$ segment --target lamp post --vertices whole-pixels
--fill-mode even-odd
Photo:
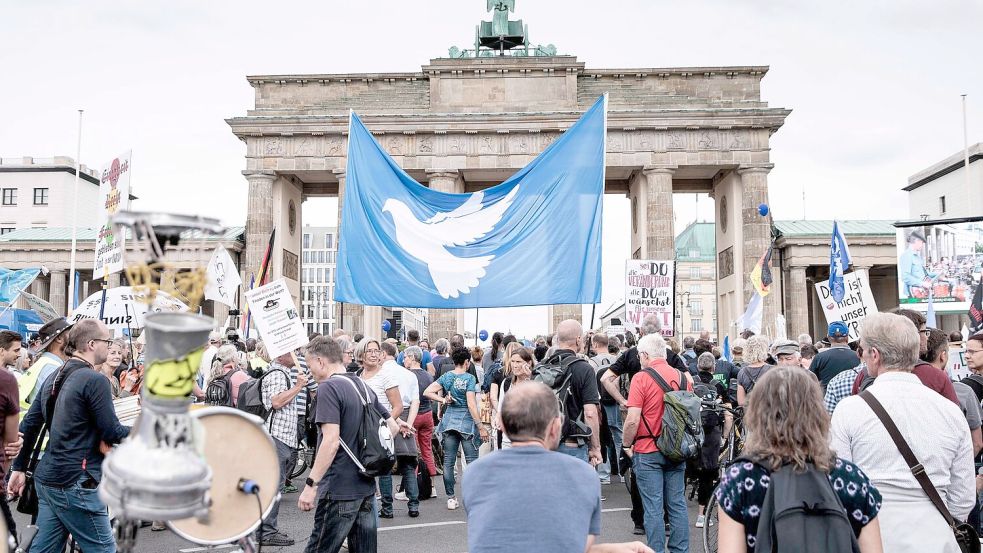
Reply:
[[[684,325],[684,317],[683,319],[684,310],[688,304],[690,293],[688,290],[680,295],[681,304],[679,308],[679,330],[677,334],[677,338],[678,338],[681,346],[682,343],[682,339],[685,326]]]

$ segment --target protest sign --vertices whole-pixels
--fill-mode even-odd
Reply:
[[[207,266],[207,273],[208,281],[204,290],[204,298],[211,300],[218,301],[231,307],[235,307],[235,298],[239,287],[242,283],[236,266],[227,250],[221,246],[217,246]]]
[[[846,291],[843,301],[837,302],[833,299],[828,280],[820,282],[815,285],[827,322],[841,321],[845,323],[849,329],[851,342],[859,339],[859,329],[861,321],[869,315],[878,312],[872,293],[866,271],[854,271],[853,273],[845,274],[843,278]]]
[[[279,279],[265,285],[245,292],[245,297],[250,309],[250,314],[272,359],[304,346],[308,343],[306,331],[302,323],[297,309],[293,302],[284,279]]]
[[[968,368],[965,357],[965,349],[961,347],[950,347],[948,350],[948,361],[945,368],[950,380],[957,382],[969,376],[971,372]]]
[[[105,279],[110,274],[122,271],[124,264],[124,231],[113,227],[111,219],[118,211],[127,209],[129,205],[130,187],[130,165],[132,152],[129,151],[115,158],[101,173],[98,205],[97,209],[98,219],[93,275],[97,279]]]
[[[38,314],[45,323],[46,323],[59,317],[58,313],[50,303],[34,295],[27,292],[21,292],[21,296],[27,303],[30,309]]]
[[[646,260],[628,260],[626,264],[626,282],[625,307],[626,315],[625,326],[636,329],[640,326],[643,319],[650,314],[657,314],[662,324],[662,336],[673,336],[674,306],[674,263],[670,261]]]

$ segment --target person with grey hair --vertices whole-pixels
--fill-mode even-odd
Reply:
[[[803,333],[798,336],[797,341],[800,347],[806,345],[813,346],[813,339],[809,334]]]
[[[663,508],[667,508],[669,528],[668,549],[674,553],[689,551],[689,532],[685,493],[685,462],[672,462],[661,453],[656,443],[657,432],[651,430],[661,428],[664,411],[665,389],[693,391],[694,381],[689,372],[672,367],[666,362],[666,344],[660,334],[647,334],[639,340],[637,349],[644,374],[634,377],[629,394],[628,411],[624,427],[624,446],[632,458],[633,468],[644,509],[644,527],[649,545],[660,551],[665,540],[665,522]]]
[[[694,350],[695,343],[695,339],[690,336],[686,336],[683,340],[682,345],[683,347],[683,351],[681,355],[684,359],[683,360],[689,365],[691,360],[695,361],[698,355]]]
[[[435,373],[436,369],[431,357],[429,350],[421,347],[421,341],[419,331],[415,329],[410,329],[406,334],[407,348],[414,347],[419,347],[422,355],[421,367],[427,371],[432,377]],[[400,352],[396,358],[397,364],[403,366],[403,358],[404,352]]]
[[[640,543],[618,544],[594,544],[601,532],[601,495],[595,474],[588,465],[554,451],[561,440],[564,423],[552,391],[540,382],[519,382],[503,397],[498,423],[512,439],[512,447],[479,459],[465,471],[462,484],[462,495],[468,523],[468,550],[473,553],[482,553],[500,550],[504,544],[520,544],[523,551],[552,552],[623,552],[652,553],[651,549]],[[528,514],[550,512],[551,524],[543,524],[541,519]]]
[[[419,406],[417,415],[411,423],[416,431],[416,438],[421,457],[430,476],[433,477],[438,475],[431,442],[435,426],[433,415],[433,403],[431,399],[425,396],[423,392],[431,385],[434,379],[428,370],[424,370],[421,365],[425,351],[420,346],[409,346],[403,352],[403,366],[417,378],[419,393]],[[436,496],[433,490],[431,496]],[[401,498],[397,494],[397,500]]]
[[[965,521],[976,501],[972,439],[964,417],[958,406],[926,387],[912,371],[918,362],[920,337],[915,325],[903,316],[887,313],[875,313],[865,317],[860,330],[860,342],[867,371],[877,379],[861,395],[848,397],[840,401],[832,416],[830,434],[831,447],[842,458],[859,465],[882,495],[882,506],[879,516],[884,551],[907,553],[929,551],[956,553],[960,551],[952,530],[925,493],[875,409],[879,406],[898,429],[902,438],[942,499],[947,510],[956,521]]]
[[[763,374],[774,366],[767,363],[769,352],[769,346],[768,339],[761,335],[754,335],[747,339],[743,352],[743,359],[746,364],[740,371],[738,375],[737,400],[739,406],[745,406],[747,395],[750,394],[755,384]]]

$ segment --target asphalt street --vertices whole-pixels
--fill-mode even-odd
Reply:
[[[383,553],[463,553],[468,551],[466,516],[463,507],[453,511],[447,510],[442,481],[438,475],[437,480],[438,497],[421,502],[421,515],[417,518],[409,518],[405,502],[395,502],[395,518],[380,520],[378,552]],[[599,542],[644,541],[644,536],[633,536],[633,524],[629,515],[631,504],[626,487],[617,478],[615,483],[602,486],[602,493],[606,500],[602,502],[602,532]],[[273,553],[300,553],[304,551],[313,523],[313,512],[304,513],[297,508],[298,493],[284,495],[279,517],[280,530],[296,540],[295,546],[286,547],[264,547],[263,550]],[[186,541],[170,531],[153,532],[147,527],[139,530],[135,551],[139,553],[195,553],[213,550],[232,553],[239,549],[232,546],[205,547]],[[692,525],[696,517],[696,505],[690,504],[690,552],[703,553],[702,536]],[[14,512],[19,528],[27,524],[27,517]],[[530,517],[536,517],[548,524],[548,515],[530,513]],[[306,475],[295,481],[302,484]]]

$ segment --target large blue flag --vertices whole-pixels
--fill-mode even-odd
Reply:
[[[40,269],[35,268],[18,270],[13,271],[8,269],[0,268],[0,303],[4,303],[9,304],[15,301],[21,292],[28,287],[31,283],[40,273]]]
[[[845,295],[844,273],[851,263],[851,259],[845,237],[839,228],[838,223],[834,220],[833,230],[831,239],[830,262],[830,271],[829,286],[834,300],[838,303],[842,301]]]
[[[584,304],[601,302],[601,226],[605,152],[606,97],[602,97],[566,132],[524,168],[499,185],[471,194],[442,193],[420,185],[390,158],[355,114],[351,115],[347,173],[337,265],[336,300],[368,305],[444,308],[497,307],[554,304]]]

